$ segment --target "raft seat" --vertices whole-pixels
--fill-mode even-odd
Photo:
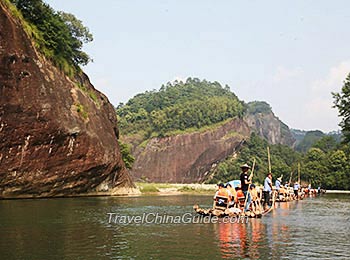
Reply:
[[[216,196],[216,197],[213,204],[213,209],[226,210],[229,206],[229,199],[228,197],[220,196]]]

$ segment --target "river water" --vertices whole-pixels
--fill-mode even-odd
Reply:
[[[167,196],[113,197],[45,199],[35,200],[0,200],[0,259],[43,259],[47,260],[56,259],[213,259],[269,259],[350,259],[350,196],[343,194],[327,194],[323,196],[286,203],[280,203],[275,210],[260,219],[238,220],[233,224],[192,217],[193,204],[198,203],[202,206],[211,207],[212,197],[191,195]],[[235,222],[231,218],[229,222]]]

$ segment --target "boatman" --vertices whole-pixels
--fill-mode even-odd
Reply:
[[[270,194],[272,191],[272,174],[270,173],[268,173],[266,179],[265,177],[264,184],[263,195],[264,201],[263,206],[266,211],[267,209],[266,205],[270,206]]]
[[[298,198],[298,192],[300,187],[298,182],[295,182],[293,188],[295,197]]]
[[[249,191],[248,193],[249,184],[251,184],[252,183],[248,176],[248,172],[251,167],[247,164],[245,164],[241,166],[242,173],[240,174],[241,188],[244,194],[245,198],[247,202],[244,211],[248,211],[251,201],[251,197]]]

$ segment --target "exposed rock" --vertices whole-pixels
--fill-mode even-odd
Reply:
[[[183,183],[202,182],[208,177],[207,174],[213,165],[226,158],[237,150],[245,139],[249,138],[250,132],[248,126],[242,119],[232,119],[232,120],[217,128],[209,131],[185,134],[162,138],[156,138],[150,139],[146,146],[135,145],[133,153],[136,159],[132,172],[134,178],[146,178],[150,181],[155,182]]]
[[[289,127],[282,122],[274,115],[272,111],[267,113],[262,113],[248,114],[245,118],[245,120],[248,124],[250,128],[260,136],[265,139],[272,144],[282,144],[290,146],[294,145],[296,140],[289,129]]]
[[[134,187],[121,158],[117,141],[118,130],[114,108],[103,94],[95,90],[85,73],[72,80],[37,53],[18,20],[10,14],[2,1],[0,1],[0,153],[0,197],[32,197],[67,196],[103,192],[111,192],[118,193],[116,188]]]

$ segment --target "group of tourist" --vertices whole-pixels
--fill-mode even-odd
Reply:
[[[251,177],[253,176],[248,176],[248,173],[251,168],[247,163],[241,166],[240,182],[240,186],[234,187],[229,183],[225,185],[222,183],[218,184],[218,189],[214,197],[214,200],[217,200],[218,205],[228,203],[228,207],[236,207],[240,208],[245,207],[242,209],[246,212],[252,209],[254,211],[258,208],[262,208],[267,211],[271,205],[271,196],[275,191],[277,198],[290,196],[288,188],[290,183],[282,184],[282,176],[276,179],[275,184],[275,189],[273,188],[272,175],[271,171],[268,173],[264,181],[262,190],[262,194],[259,195],[258,191],[255,186],[252,182]],[[294,194],[292,199],[298,199],[301,188],[299,183],[295,181],[293,187]],[[227,201],[222,200],[222,198],[227,198]],[[263,205],[260,204],[262,197]]]

